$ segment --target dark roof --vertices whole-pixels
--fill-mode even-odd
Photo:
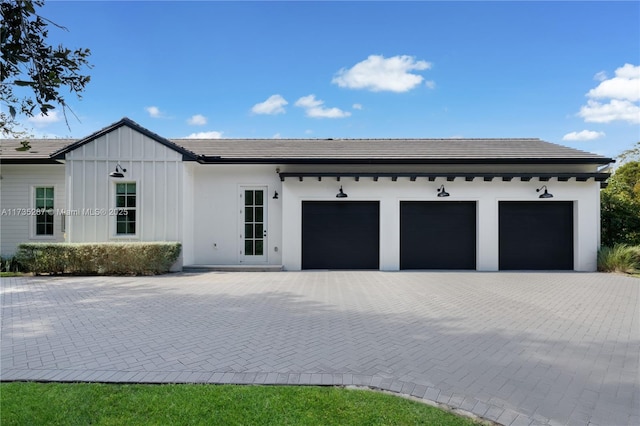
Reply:
[[[562,162],[608,164],[612,159],[595,154],[531,138],[532,139],[172,139],[173,142],[198,155],[203,162],[229,162],[296,163],[300,162],[323,163],[350,163],[354,162],[371,163],[379,162],[384,163],[490,163],[494,162],[511,163],[544,162],[558,163]]]
[[[0,139],[0,162],[5,163],[58,163],[57,161],[51,158],[51,154],[71,144],[77,140],[73,139],[25,139]],[[24,151],[22,141],[28,141],[29,149]]]
[[[207,163],[252,163],[275,164],[279,163],[342,164],[432,164],[476,163],[481,164],[503,163],[534,164],[538,163],[551,164],[571,163],[578,164],[608,164],[614,160],[603,156],[531,138],[509,139],[170,139],[164,138],[146,129],[128,118],[124,118],[82,139],[34,139],[29,141],[31,148],[27,151],[15,151],[21,146],[20,139],[0,139],[0,160],[5,163],[53,162],[64,159],[65,154],[122,126],[127,126],[182,154],[184,159]]]

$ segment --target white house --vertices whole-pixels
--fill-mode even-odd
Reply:
[[[289,270],[312,269],[377,269],[389,271],[411,269],[530,270],[534,269],[595,271],[600,231],[600,186],[608,177],[606,170],[612,159],[535,139],[482,139],[250,140],[220,139],[216,140],[166,139],[125,118],[80,140],[1,140],[1,255],[12,255],[21,241],[101,242],[112,241],[181,241],[183,248],[181,266],[263,265]]]

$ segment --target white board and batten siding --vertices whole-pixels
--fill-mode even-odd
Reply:
[[[35,225],[36,217],[32,214],[35,207],[35,187],[54,187],[54,211],[63,210],[66,204],[65,195],[65,170],[63,165],[22,164],[10,165],[3,164],[0,169],[0,209],[3,213],[0,217],[0,253],[4,258],[14,255],[19,244],[23,242],[61,242],[65,240],[62,222],[65,216],[58,214],[54,214],[54,234],[50,236],[36,236]]]
[[[66,155],[66,169],[69,216],[68,242],[145,241],[182,241],[183,177],[183,166],[181,154],[126,126],[121,127],[77,148]],[[116,230],[116,183],[136,182],[137,218],[136,235],[117,235]],[[113,178],[108,175],[116,169],[117,163],[126,170],[124,178]]]

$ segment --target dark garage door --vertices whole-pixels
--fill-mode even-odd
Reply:
[[[499,202],[499,269],[504,270],[573,270],[573,202]]]
[[[302,269],[379,269],[379,202],[325,202],[306,201],[302,203]]]
[[[400,241],[400,269],[476,269],[476,202],[400,202]]]

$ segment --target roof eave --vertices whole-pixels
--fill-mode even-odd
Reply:
[[[6,165],[21,164],[55,164],[60,165],[65,164],[59,160],[64,160],[64,158],[60,159],[48,158],[10,158],[4,159],[0,158],[0,164]]]
[[[603,157],[601,158],[373,158],[369,159],[363,158],[262,158],[225,158],[218,156],[199,156],[197,161],[202,164],[319,164],[396,164],[400,165],[423,164],[544,164],[582,164],[605,165],[615,161],[612,159]]]

